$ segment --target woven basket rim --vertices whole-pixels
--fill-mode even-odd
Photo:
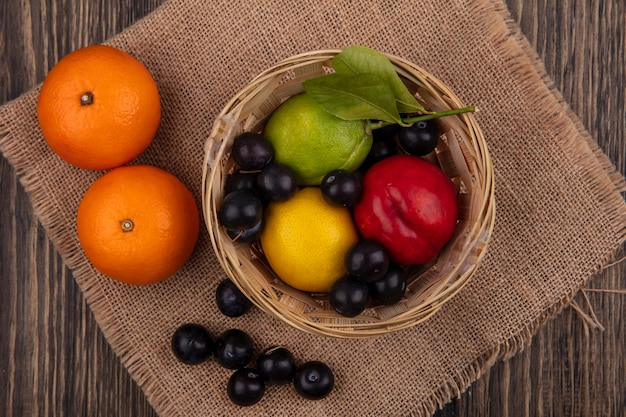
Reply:
[[[471,201],[472,208],[478,207],[475,220],[468,221],[462,232],[473,238],[464,241],[462,235],[458,237],[467,258],[471,254],[471,261],[468,265],[466,258],[447,268],[449,275],[439,281],[434,295],[426,302],[384,318],[367,316],[361,316],[351,319],[339,316],[328,318],[333,312],[322,311],[317,315],[289,308],[278,299],[281,285],[267,289],[265,277],[257,278],[253,272],[260,274],[254,263],[257,259],[249,254],[249,248],[240,244],[233,244],[216,223],[217,205],[221,197],[220,183],[227,174],[220,164],[228,159],[228,141],[241,131],[243,123],[255,118],[254,111],[261,107],[255,104],[266,102],[257,99],[274,93],[285,74],[318,65],[328,65],[333,56],[339,53],[340,49],[323,49],[298,54],[287,58],[261,72],[231,98],[216,118],[213,129],[205,144],[202,183],[202,203],[206,226],[210,236],[212,246],[220,264],[231,279],[252,302],[263,311],[298,329],[320,335],[346,338],[375,336],[407,328],[425,321],[462,289],[474,274],[485,254],[490,241],[495,221],[495,206],[493,166],[483,134],[473,114],[462,114],[457,116],[452,134],[460,137],[449,140],[459,162],[459,154],[467,164],[481,168],[473,173],[468,167],[461,181],[465,184],[471,182],[482,191],[477,202]],[[433,94],[459,107],[464,105],[447,86],[427,71],[405,59],[385,53],[401,76],[410,82],[417,82],[428,86],[424,93]],[[471,192],[468,197],[472,200],[477,193]],[[305,300],[310,300],[307,294],[301,294]],[[296,74],[295,83],[297,87],[298,78]]]

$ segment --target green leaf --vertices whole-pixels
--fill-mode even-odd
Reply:
[[[397,73],[389,60],[384,54],[369,48],[357,45],[346,48],[332,59],[333,67],[336,73],[346,75],[369,74],[373,74],[378,76],[390,86],[397,103],[397,108],[400,113],[425,112],[424,108],[410,92]]]
[[[375,74],[364,74],[346,75],[333,73],[305,81],[301,84],[305,91],[319,104],[327,111],[344,120],[381,120],[392,123],[402,123],[396,104],[395,96],[387,83]]]

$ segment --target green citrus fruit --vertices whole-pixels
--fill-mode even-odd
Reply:
[[[328,292],[335,281],[347,273],[344,262],[347,251],[358,241],[358,234],[350,213],[349,209],[329,204],[324,198],[318,187],[306,187],[299,190],[289,201],[270,203],[265,214],[265,226],[260,239],[262,248],[266,258],[276,275],[289,285],[299,290],[313,292]]]
[[[367,121],[361,120],[343,120],[326,111],[305,92],[289,99],[276,109],[267,122],[264,133],[275,149],[275,160],[287,166],[293,170],[300,185],[319,185],[324,176],[332,170],[339,169],[354,171],[362,164],[372,146],[372,134]]]

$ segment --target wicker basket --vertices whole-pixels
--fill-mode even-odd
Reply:
[[[412,326],[429,318],[446,302],[459,292],[472,276],[485,253],[494,223],[494,197],[493,168],[483,135],[472,114],[450,116],[440,119],[445,133],[432,157],[453,180],[459,192],[459,221],[453,237],[431,264],[410,268],[406,294],[402,301],[392,306],[371,306],[354,319],[341,316],[330,307],[325,294],[310,294],[289,287],[274,275],[264,259],[260,245],[233,243],[218,222],[217,214],[223,195],[224,180],[235,167],[229,153],[234,137],[243,131],[261,131],[265,120],[282,101],[302,91],[301,81],[325,74],[331,69],[331,60],[340,50],[322,50],[294,56],[270,68],[256,77],[227,104],[216,120],[210,138],[206,141],[203,171],[203,205],[205,220],[217,258],[228,275],[247,297],[262,310],[299,329],[317,334],[338,337],[363,337],[383,334]],[[427,108],[438,111],[464,106],[449,89],[438,80],[417,66],[398,57],[387,55],[401,77]]]

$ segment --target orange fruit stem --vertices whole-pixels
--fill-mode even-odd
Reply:
[[[81,106],[88,105],[92,104],[93,102],[94,97],[92,92],[88,91],[84,93],[83,93],[80,98],[80,102]]]
[[[122,230],[122,232],[130,232],[133,230],[134,226],[133,222],[129,219],[125,219],[125,220],[120,221],[120,225]]]

